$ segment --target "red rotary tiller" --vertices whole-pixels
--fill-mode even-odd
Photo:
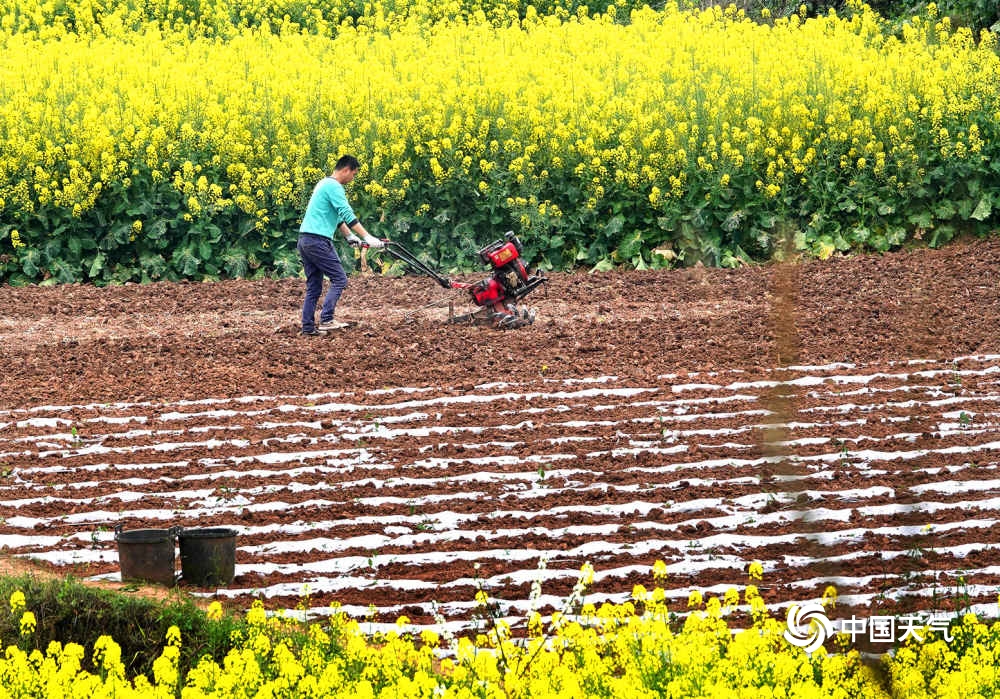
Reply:
[[[488,323],[500,329],[512,329],[532,324],[535,319],[535,311],[517,305],[525,296],[549,280],[540,272],[531,274],[522,259],[523,249],[521,242],[513,232],[506,232],[504,239],[498,240],[482,248],[478,253],[481,260],[490,267],[490,276],[478,282],[470,283],[449,279],[419,259],[401,243],[384,239],[385,247],[379,250],[388,254],[401,262],[414,273],[429,276],[445,289],[462,289],[468,292],[472,301],[478,308],[472,312],[448,318],[452,323]]]

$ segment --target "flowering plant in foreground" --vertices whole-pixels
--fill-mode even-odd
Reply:
[[[337,610],[321,625],[267,614],[258,600],[248,612],[245,631],[239,633],[221,664],[206,656],[183,678],[178,671],[179,650],[184,641],[177,627],[171,627],[150,677],[127,678],[118,645],[110,637],[100,637],[89,654],[93,670],[87,670],[88,652],[78,644],[52,642],[45,651],[9,645],[0,661],[0,697],[180,698],[353,696],[430,697],[877,697],[986,696],[1000,688],[996,670],[1000,625],[988,627],[969,614],[953,627],[953,644],[929,638],[923,643],[909,643],[884,661],[890,684],[884,687],[855,651],[831,654],[821,649],[811,656],[782,640],[783,625],[769,615],[757,587],[749,583],[741,593],[735,588],[698,606],[682,621],[669,609],[663,588],[636,586],[631,600],[620,604],[587,604],[585,593],[595,571],[587,564],[563,611],[529,620],[525,638],[512,638],[509,627],[496,621],[474,636],[454,639],[451,651],[441,658],[440,635],[430,629],[414,634],[403,617],[392,632],[369,636],[361,632],[358,623]],[[738,606],[749,613],[753,625],[736,633],[727,626],[725,614]],[[17,593],[11,600],[11,614],[30,612],[30,601]],[[655,584],[665,578],[665,566],[658,562],[652,570]],[[476,597],[484,608],[491,606],[484,590]],[[208,616],[218,618],[221,607],[211,607]]]

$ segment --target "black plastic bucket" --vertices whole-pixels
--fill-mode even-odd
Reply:
[[[178,535],[181,563],[181,575],[184,581],[199,587],[222,586],[229,585],[235,577],[235,543],[237,534],[236,530],[227,528],[205,528],[201,529],[182,529]]]
[[[175,529],[141,529],[126,531],[116,528],[115,537],[117,543],[121,576],[123,581],[138,581],[156,583],[171,587],[176,583],[175,562]]]

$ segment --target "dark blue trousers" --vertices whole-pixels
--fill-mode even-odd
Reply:
[[[322,292],[323,276],[328,277],[331,283],[321,309],[320,322],[326,322],[333,319],[336,305],[347,284],[347,277],[341,262],[333,246],[332,240],[323,236],[306,233],[301,233],[298,240],[297,250],[303,265],[306,278],[306,290],[302,313],[302,331],[309,332],[315,329],[315,308]]]

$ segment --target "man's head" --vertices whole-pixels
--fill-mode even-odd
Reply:
[[[336,162],[333,175],[341,184],[346,184],[352,181],[358,172],[360,165],[356,157],[349,155],[343,155]]]

